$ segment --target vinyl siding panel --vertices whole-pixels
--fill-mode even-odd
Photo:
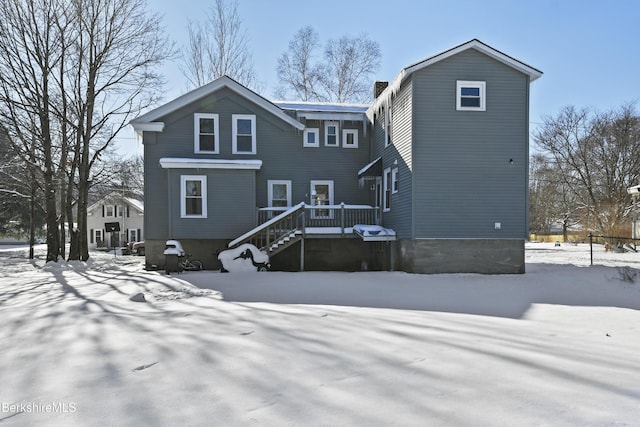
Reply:
[[[358,185],[357,171],[369,161],[369,137],[362,122],[352,121],[339,122],[340,147],[328,147],[324,145],[324,122],[309,122],[307,126],[320,128],[320,147],[303,147],[303,133],[225,87],[206,98],[174,112],[163,118],[165,129],[160,133],[144,132],[145,154],[145,203],[152,215],[145,215],[147,238],[166,239],[170,230],[174,238],[186,238],[192,236],[215,239],[233,238],[254,226],[256,208],[268,206],[267,180],[292,180],[292,203],[309,202],[310,180],[334,180],[334,203],[363,204],[368,203],[368,189],[361,189]],[[242,159],[262,160],[263,166],[257,171],[236,171],[238,175],[231,175],[229,170],[184,170],[179,173],[211,176],[212,182],[223,182],[226,186],[208,185],[210,210],[213,202],[219,215],[213,225],[205,221],[179,219],[179,177],[172,176],[170,188],[168,180],[169,170],[160,168],[159,160],[164,157],[193,158]],[[216,113],[219,118],[219,154],[194,153],[194,113]],[[256,155],[232,154],[232,114],[252,114],[256,116]],[[342,132],[345,128],[358,130],[358,148],[342,148]],[[250,174],[256,178],[247,179],[243,174]]]
[[[527,76],[474,50],[470,49],[413,74],[414,90],[413,142],[414,156],[415,238],[522,238],[526,236],[528,128],[528,98],[529,82]],[[457,80],[486,81],[486,111],[456,111],[456,84]],[[495,230],[494,223],[500,223],[501,229]]]
[[[399,191],[391,196],[391,210],[382,213],[383,225],[396,231],[398,238],[412,238],[412,191],[413,187],[412,144],[412,80],[408,79],[396,95],[391,97],[390,106],[392,112],[391,143],[385,147],[384,111],[382,109],[376,116],[376,154],[374,158],[381,156],[383,169],[397,167],[399,175]]]

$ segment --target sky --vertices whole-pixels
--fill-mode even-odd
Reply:
[[[277,60],[288,48],[288,43],[299,29],[309,24],[314,27],[322,42],[345,35],[365,35],[380,44],[382,55],[381,65],[374,80],[393,80],[403,67],[475,38],[542,71],[544,76],[532,84],[530,103],[531,131],[535,129],[544,116],[554,116],[566,105],[606,112],[640,100],[640,92],[637,77],[640,70],[640,26],[638,22],[640,3],[636,0],[599,1],[591,0],[544,0],[532,2],[502,0],[388,1],[324,0],[320,2],[306,2],[287,0],[238,0],[239,11],[253,57],[256,74],[265,91],[261,94],[271,100],[278,82],[276,71]],[[148,9],[163,16],[167,32],[178,48],[185,46],[187,21],[200,19],[211,4],[211,0],[192,0],[185,3],[173,0],[149,0]],[[163,70],[167,83],[165,87],[165,103],[185,92],[187,88],[186,80],[175,62],[167,63]],[[141,145],[130,128],[120,140],[123,149],[141,153]]]

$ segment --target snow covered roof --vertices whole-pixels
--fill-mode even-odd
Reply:
[[[168,114],[186,106],[223,88],[227,88],[250,101],[296,128],[301,130],[305,129],[304,125],[287,114],[276,105],[227,76],[223,76],[205,85],[191,91],[161,106],[130,121],[129,125],[132,125],[136,132],[149,131],[162,132],[164,127],[164,122],[157,121]]]
[[[369,114],[379,108],[381,104],[388,102],[390,96],[394,94],[399,90],[402,83],[414,72],[434,64],[469,49],[474,49],[483,53],[529,76],[531,82],[541,77],[543,73],[539,70],[528,65],[508,55],[493,48],[477,39],[473,39],[445,51],[424,59],[408,66],[402,69],[398,75],[380,95],[369,108],[367,112]]]
[[[216,169],[246,169],[257,170],[261,168],[262,164],[262,160],[246,160],[212,159],[190,158],[161,158],[159,162],[162,168],[181,168]]]
[[[366,112],[370,104],[329,103],[321,102],[285,101],[274,101],[274,104],[284,110],[295,111],[297,118],[302,118],[316,120],[341,120],[364,121],[366,118]]]
[[[125,203],[143,213],[144,211],[144,205],[143,201],[128,197],[123,197],[121,192],[115,191],[110,193],[106,196],[100,199],[87,208],[87,212],[91,212],[100,206],[113,201],[117,203],[121,203],[124,198]]]

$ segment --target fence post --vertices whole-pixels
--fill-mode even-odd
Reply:
[[[593,236],[592,232],[589,233],[590,249],[590,265],[593,266]]]
[[[345,221],[345,206],[344,202],[341,202],[341,237],[344,237]]]

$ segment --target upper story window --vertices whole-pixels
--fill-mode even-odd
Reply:
[[[335,146],[335,147],[339,146],[339,128],[337,122],[325,122],[325,145],[328,146]]]
[[[256,154],[256,115],[246,115],[234,114],[232,117],[232,154]]]
[[[393,120],[392,115],[392,107],[390,104],[385,110],[384,122],[385,128],[385,147],[391,145],[392,143],[392,124]]]
[[[343,129],[342,139],[343,141],[343,147],[346,148],[357,148],[358,146],[358,130],[356,129]]]
[[[486,86],[486,82],[482,81],[457,81],[456,100],[456,109],[463,111],[465,110],[470,111],[486,111],[486,96],[485,92]]]
[[[384,169],[383,178],[383,211],[385,212],[391,210],[391,205],[392,183],[392,177],[391,168]]]
[[[392,194],[398,193],[399,191],[399,171],[398,167],[394,167],[391,171],[391,188]]]
[[[114,206],[112,205],[105,205],[104,208],[104,216],[108,217],[112,217],[115,216],[114,211]]]
[[[308,128],[303,131],[303,147],[319,147],[319,128]]]
[[[181,218],[207,218],[207,200],[206,196],[207,192],[206,185],[207,183],[206,176],[202,175],[183,175],[181,178]]]
[[[210,153],[217,154],[219,151],[219,125],[218,114],[202,113],[196,113],[194,116],[194,153]]]

